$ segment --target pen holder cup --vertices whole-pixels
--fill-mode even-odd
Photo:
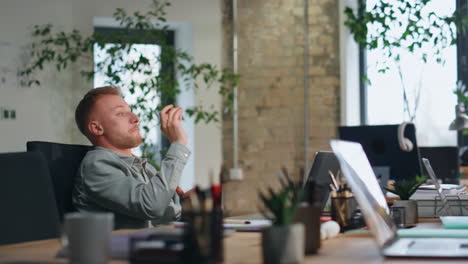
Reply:
[[[331,197],[331,211],[332,219],[337,222],[340,226],[342,231],[346,231],[353,228],[353,218],[357,208],[357,204],[354,197]]]
[[[320,238],[321,232],[321,224],[320,220],[321,210],[321,206],[307,206],[303,207],[299,207],[295,217],[296,221],[304,224],[305,232],[305,253],[309,255],[310,254],[316,254],[320,247],[321,237]]]
[[[184,263],[219,263],[223,261],[223,215],[221,210],[214,209],[213,211],[205,212],[194,212],[192,211],[184,212],[184,218],[186,222],[184,229]]]
[[[391,208],[390,215],[392,220],[397,228],[405,228],[406,226],[406,211],[405,207],[392,206]]]

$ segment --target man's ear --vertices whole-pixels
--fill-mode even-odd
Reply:
[[[90,132],[93,136],[99,136],[103,134],[104,132],[104,130],[100,123],[97,121],[90,121],[88,124],[88,128]]]

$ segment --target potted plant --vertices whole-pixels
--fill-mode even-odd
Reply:
[[[417,224],[418,220],[418,209],[416,200],[410,200],[410,197],[416,192],[420,185],[421,185],[425,182],[426,178],[423,176],[416,175],[414,179],[409,180],[405,179],[400,180],[393,183],[393,188],[385,188],[386,190],[399,196],[401,200],[395,200],[392,206],[399,207],[404,207],[405,215],[405,225],[413,225]]]
[[[281,187],[276,191],[270,187],[267,194],[260,193],[260,197],[268,213],[262,211],[264,215],[272,220],[273,225],[262,232],[262,243],[264,263],[299,263],[303,262],[305,247],[305,242],[304,225],[301,223],[294,223],[294,219],[303,197],[303,185],[301,181],[293,182],[286,174],[286,180],[281,181]]]

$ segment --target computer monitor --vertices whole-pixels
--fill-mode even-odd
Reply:
[[[334,153],[330,151],[320,151],[315,154],[315,158],[312,167],[309,172],[307,179],[305,183],[304,192],[304,200],[308,201],[312,200],[316,203],[315,205],[319,206],[324,209],[328,199],[329,195],[330,187],[329,187],[332,182],[329,173],[329,171],[336,176],[339,174],[340,166],[336,157]]]
[[[451,184],[459,184],[460,173],[459,170],[460,165],[459,156],[459,151],[458,147],[454,146],[439,146],[437,147],[419,147],[421,157],[430,160],[435,173],[444,183]]]
[[[376,174],[384,173],[387,171],[389,179],[395,180],[406,179],[412,179],[417,175],[421,175],[421,166],[419,150],[417,145],[416,138],[415,128],[413,124],[407,124],[404,133],[404,137],[410,140],[413,144],[413,149],[409,152],[404,151],[400,147],[398,136],[398,129],[399,125],[386,125],[364,126],[347,126],[339,127],[339,137],[344,140],[358,142],[361,144]]]

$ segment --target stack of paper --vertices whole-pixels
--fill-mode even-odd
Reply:
[[[468,196],[466,192],[466,185],[441,184],[442,189],[442,193],[446,195],[448,200],[448,211],[442,212],[440,210],[443,206],[442,202],[439,198],[439,195],[434,185],[423,185],[412,195],[410,199],[418,201],[418,211],[419,217],[433,217],[440,216],[440,214],[449,215],[468,215]]]
[[[439,196],[434,185],[423,185],[418,188],[418,189],[411,197],[410,199],[415,200],[432,200]],[[466,186],[462,184],[461,185],[449,184],[441,184],[442,190],[443,193],[448,196],[462,194],[466,192]]]
[[[272,225],[272,221],[264,219],[265,220],[244,219],[224,219],[224,228],[227,229],[233,229],[237,231],[246,232],[258,232]]]

